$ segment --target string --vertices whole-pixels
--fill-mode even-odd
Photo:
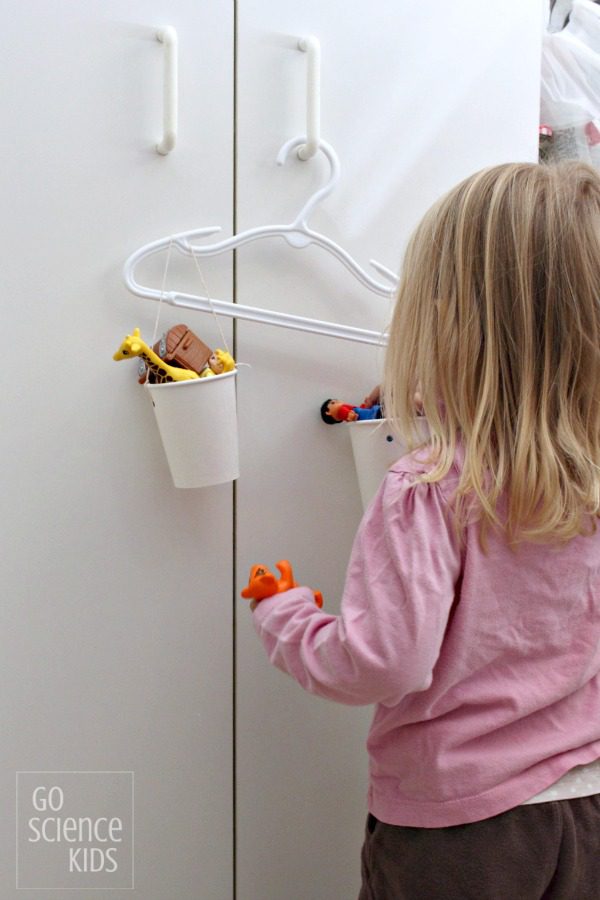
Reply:
[[[165,296],[165,288],[167,275],[169,267],[171,253],[173,242],[172,236],[169,240],[168,250],[164,268],[157,313],[154,326],[154,330],[152,339],[151,346],[155,344],[158,331],[159,320],[160,318],[163,300]]]
[[[166,295],[165,287],[169,268],[171,253],[173,245],[173,238],[170,236],[163,274],[158,306],[151,346],[155,344],[157,336],[159,323],[163,301]],[[221,337],[223,346],[226,351],[230,353],[229,346],[219,320],[210,296],[203,273],[198,261],[196,254],[192,253],[193,259],[200,278],[203,290],[211,309],[211,311]]]
[[[198,261],[196,254],[192,253],[193,258],[202,284],[203,291],[210,306],[212,314],[222,339],[224,349],[229,353],[230,353],[228,344],[220,324],[219,318],[216,313],[204,278],[203,273]]]

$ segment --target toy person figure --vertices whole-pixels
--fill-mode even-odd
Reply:
[[[327,424],[336,424],[343,421],[371,420],[375,419],[382,418],[381,404],[373,404],[368,409],[365,405],[359,406],[353,406],[334,399],[328,399],[321,405],[321,418]]]
[[[201,378],[209,377],[231,371],[235,370],[235,362],[233,358],[227,351],[220,349],[216,349],[210,356],[204,369],[199,373]]]

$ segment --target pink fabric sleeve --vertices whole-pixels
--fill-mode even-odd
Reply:
[[[366,705],[377,703],[393,707],[409,693],[428,689],[440,650],[461,569],[460,553],[449,521],[445,500],[437,484],[413,484],[410,475],[390,471],[361,522],[352,548],[339,617],[317,609],[310,588],[300,587],[259,602],[253,614],[254,625],[273,665],[295,678],[308,693],[349,705]]]

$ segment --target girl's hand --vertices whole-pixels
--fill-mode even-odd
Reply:
[[[378,404],[380,401],[380,385],[377,385],[364,399],[362,404],[364,408],[371,408],[374,404]]]

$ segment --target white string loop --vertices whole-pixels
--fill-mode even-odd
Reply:
[[[159,300],[151,346],[155,344],[157,338],[159,322],[162,309],[163,300],[166,295],[165,289],[174,239],[172,235],[169,239],[168,249],[163,274]],[[198,261],[196,254],[192,254],[200,279],[203,291],[210,306],[213,317],[221,337],[223,348],[230,354],[229,346],[217,315],[209,293],[203,273]]]

